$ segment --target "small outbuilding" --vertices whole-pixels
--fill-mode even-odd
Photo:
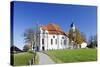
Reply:
[[[81,45],[81,48],[86,48],[87,47],[87,43],[85,42],[84,41]]]

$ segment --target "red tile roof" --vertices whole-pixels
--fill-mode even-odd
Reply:
[[[61,30],[60,26],[59,26],[55,24],[51,23],[45,26],[42,26],[42,30],[46,30],[50,33],[48,34],[55,34],[59,35],[59,34],[63,35],[67,35]]]

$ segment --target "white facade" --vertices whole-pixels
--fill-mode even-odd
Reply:
[[[47,26],[41,27],[39,28],[36,34],[37,34],[36,37],[36,49],[37,51],[50,50],[62,49],[69,48],[73,48],[71,49],[75,48],[84,48],[88,45],[87,44],[83,42],[81,45],[81,47],[79,47],[77,44],[76,46],[73,40],[70,44],[69,41],[69,37],[68,39],[67,34],[64,33],[60,28],[60,27],[54,24],[48,24]],[[73,32],[75,31],[75,26],[72,22],[71,27],[74,31]]]
[[[68,37],[67,37],[64,35],[63,35],[49,34],[47,30],[45,30],[45,31],[40,28],[39,38],[37,39],[39,39],[38,44],[38,51],[47,50],[52,50],[61,49],[68,48],[68,45],[69,41]]]

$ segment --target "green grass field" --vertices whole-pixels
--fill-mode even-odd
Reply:
[[[34,54],[27,52],[24,52],[20,53],[14,54],[14,66],[25,65],[27,64],[29,60],[31,60],[34,56]]]
[[[61,62],[65,63],[68,62],[66,63],[71,62],[79,62],[92,61],[96,61],[97,59],[97,49],[66,49],[62,50],[54,50],[46,51],[45,53],[49,55],[54,61],[58,63],[63,63]]]

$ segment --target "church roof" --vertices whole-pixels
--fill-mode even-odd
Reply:
[[[58,25],[51,23],[45,26],[42,26],[43,31],[44,30],[53,31],[61,31],[61,29]]]
[[[66,35],[61,29],[59,25],[52,23],[49,24],[45,26],[42,26],[42,30],[46,30],[50,33],[48,34],[57,34]]]

